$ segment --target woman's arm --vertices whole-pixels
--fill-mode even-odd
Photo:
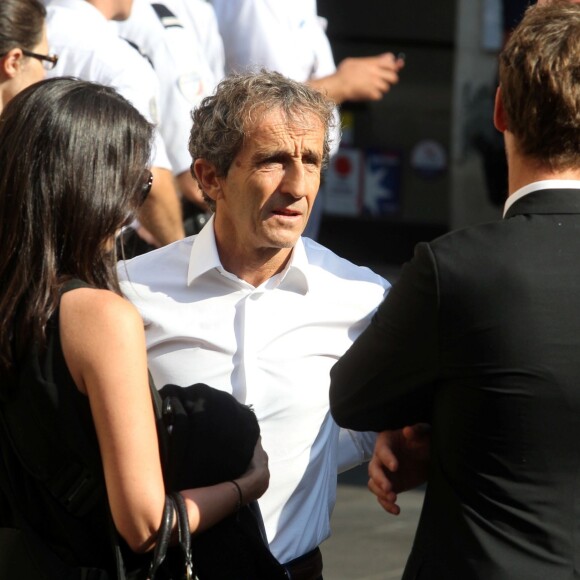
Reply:
[[[64,294],[61,302],[60,323],[61,340],[65,360],[78,389],[88,396],[100,447],[109,501],[115,525],[132,549],[139,552],[152,549],[161,520],[165,495],[152,402],[148,383],[145,336],[141,318],[134,306],[121,297],[107,290],[81,288]],[[184,491],[192,532],[210,527],[234,511],[238,505],[238,490],[230,481],[213,486]],[[237,480],[243,491],[244,503],[257,498],[266,490],[268,481],[267,457],[259,446],[249,471]]]

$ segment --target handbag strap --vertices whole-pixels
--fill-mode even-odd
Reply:
[[[166,495],[161,524],[159,529],[152,559],[147,576],[147,580],[154,580],[157,571],[165,559],[170,541],[173,524],[175,508],[174,502],[170,495]]]
[[[188,580],[194,580],[194,575],[191,545],[191,536],[189,528],[189,522],[187,510],[183,496],[178,492],[172,492],[171,497],[174,502],[176,508],[178,524],[178,532],[179,544],[183,553],[185,568],[185,578]]]
[[[173,492],[165,496],[165,501],[162,519],[158,534],[153,556],[147,576],[147,580],[154,580],[157,572],[165,560],[171,537],[174,519],[174,513],[177,517],[178,542],[181,549],[184,562],[185,580],[198,580],[194,572],[191,547],[191,535],[189,529],[189,522],[186,505],[183,496],[177,492]]]

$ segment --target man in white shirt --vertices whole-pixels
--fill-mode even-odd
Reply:
[[[130,14],[132,0],[44,0],[47,7],[47,26],[49,45],[59,56],[58,63],[48,76],[73,76],[111,86],[126,98],[147,118],[154,123],[158,123],[158,83],[156,75],[148,62],[124,40],[120,39],[109,25],[109,20],[125,20]],[[161,135],[157,133],[156,137],[152,171],[154,175],[154,183],[149,196],[140,211],[139,220],[153,237],[148,239],[156,245],[163,245],[185,237],[184,233],[179,202],[173,182],[171,167]]]
[[[253,406],[261,427],[263,445],[270,458],[271,486],[260,502],[270,546],[275,556],[296,573],[296,559],[309,571],[301,579],[321,578],[322,563],[318,545],[330,535],[329,520],[335,500],[337,472],[368,460],[376,435],[340,431],[329,415],[329,369],[367,325],[390,284],[366,268],[358,267],[311,240],[301,237],[319,187],[321,170],[329,155],[328,135],[334,108],[320,93],[273,72],[230,77],[220,84],[216,93],[195,111],[190,146],[195,175],[214,214],[200,234],[119,265],[123,292],[137,306],[145,321],[150,369],[158,387],[170,382],[183,386],[200,381],[233,394],[237,399]]]

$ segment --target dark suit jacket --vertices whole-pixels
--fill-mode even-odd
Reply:
[[[465,229],[417,246],[414,258],[407,264],[370,325],[332,371],[331,410],[340,426],[363,430],[392,429],[423,420],[433,423],[430,475],[415,542],[405,572],[404,579],[471,580],[554,580],[580,578],[580,190],[546,190],[533,192],[517,201],[502,221]]]

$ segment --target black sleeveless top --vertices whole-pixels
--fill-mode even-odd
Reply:
[[[2,436],[0,446],[13,496],[6,503],[12,506],[12,517],[0,513],[0,526],[15,525],[43,542],[49,550],[57,555],[64,564],[73,567],[99,568],[106,570],[111,578],[117,577],[114,553],[112,546],[112,526],[99,447],[88,398],[78,390],[66,365],[61,346],[59,324],[59,309],[48,324],[46,349],[40,354],[35,347],[27,354],[15,375],[10,377],[0,376],[0,386],[16,377],[16,388],[4,393],[0,401],[13,438],[12,446]],[[74,279],[64,286],[62,293],[89,285]],[[137,558],[120,539],[125,559]]]

